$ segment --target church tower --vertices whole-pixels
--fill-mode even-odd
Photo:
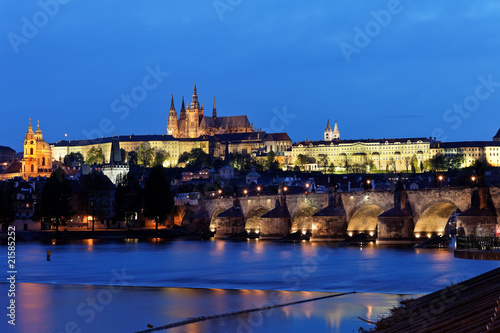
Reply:
[[[217,118],[217,116],[216,104],[215,95],[214,97],[214,101],[213,108],[212,117],[214,120],[215,122]]]
[[[172,94],[171,104],[169,112],[168,120],[167,125],[167,135],[171,135],[175,137],[178,137],[178,129],[177,114],[175,109],[173,96]]]
[[[324,141],[332,141],[333,139],[333,132],[330,125],[329,120],[328,120],[326,128],[324,132]]]
[[[195,82],[194,89],[192,99],[189,109],[187,109],[186,118],[186,137],[191,138],[197,138],[202,133],[199,133],[199,125],[202,118],[204,114],[203,106],[200,107],[198,100],[196,84]]]
[[[337,123],[337,121],[335,121],[334,130],[333,129],[332,139],[335,140],[340,140],[340,135]]]
[[[52,155],[50,145],[43,140],[43,135],[38,121],[36,133],[33,131],[30,117],[28,130],[25,136],[24,145],[24,153],[22,163],[22,168],[21,173],[23,178],[27,180],[31,177],[44,176],[50,176],[52,169]]]

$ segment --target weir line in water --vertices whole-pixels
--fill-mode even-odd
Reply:
[[[262,311],[277,308],[298,304],[320,300],[330,298],[346,295],[357,293],[355,291],[349,292],[324,296],[308,299],[281,304],[277,304],[269,306],[238,311],[216,315],[207,316],[203,316],[192,318],[182,321],[152,328],[146,330],[135,332],[138,333],[142,333],[158,331],[172,328],[203,321],[219,318],[232,316],[244,314],[258,311]]]

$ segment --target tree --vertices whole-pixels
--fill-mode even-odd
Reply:
[[[329,162],[328,156],[325,154],[320,154],[319,157],[319,164],[324,168],[324,172],[326,173]]]
[[[79,152],[71,152],[71,153],[65,156],[63,160],[64,165],[68,167],[72,167],[73,163],[75,162],[79,165],[83,164],[84,163],[84,159],[83,155]]]
[[[106,209],[107,203],[112,198],[114,186],[107,176],[98,172],[93,172],[89,174],[81,176],[80,182],[84,195],[84,199],[87,206],[88,214],[92,216],[92,231],[94,231],[95,225],[95,220],[97,219],[103,221],[106,217]]]
[[[87,155],[86,159],[87,163],[91,165],[98,164],[103,164],[104,162],[104,156],[101,148],[96,147],[92,147],[87,153]]]
[[[135,151],[129,151],[127,155],[127,161],[130,166],[134,166],[138,164],[138,159],[137,152]]]
[[[155,150],[154,157],[153,166],[162,165],[163,165],[166,160],[170,157],[170,154],[166,152],[166,151],[162,149]]]
[[[15,194],[14,187],[12,182],[0,182],[0,221],[2,225],[2,230],[7,232],[8,227],[15,219],[16,213],[14,207],[14,198]]]
[[[150,145],[148,142],[140,143],[137,154],[138,163],[139,165],[143,165],[145,167],[149,167],[151,164],[153,160],[154,154],[154,150]]]
[[[41,195],[41,204],[40,211],[41,217],[47,219],[51,224],[55,224],[56,228],[56,232],[59,231],[59,225],[62,224],[64,225],[66,220],[70,218],[72,214],[69,203],[72,195],[72,191],[71,186],[66,178],[63,170],[59,168],[51,174],[50,178],[48,179],[43,188]]]
[[[158,230],[158,224],[163,222],[167,219],[168,215],[172,210],[174,206],[173,196],[171,195],[170,188],[170,181],[164,169],[161,165],[159,165],[152,168],[150,173],[145,182],[144,193],[144,216],[155,220],[155,229]]]
[[[247,154],[243,154],[235,153],[237,154],[230,153],[229,157],[230,161],[230,165],[234,168],[241,171],[250,171],[253,164],[254,165],[255,163],[254,159],[249,155]]]
[[[209,168],[212,164],[212,161],[209,155],[202,150],[204,149],[198,148],[194,148],[189,152],[185,152],[178,158],[178,163],[184,163],[194,168],[199,169],[204,166]]]
[[[411,157],[407,156],[405,158],[404,156],[404,161],[406,169],[407,174],[408,173],[410,165],[412,164],[411,161]]]
[[[446,162],[446,167],[453,170],[458,169],[461,167],[465,160],[465,156],[462,154],[454,154],[456,155],[448,156],[447,155]]]
[[[133,173],[129,172],[127,175],[119,177],[115,193],[115,219],[120,220],[124,220],[127,226],[127,230],[129,227],[129,221],[140,211],[141,207],[140,185]]]
[[[267,153],[266,159],[266,163],[265,165],[268,170],[272,170],[275,160],[276,154],[272,151],[271,151]]]
[[[299,154],[296,159],[295,164],[296,165],[300,167],[302,167],[307,163],[308,159],[306,155],[300,154]]]
[[[437,154],[430,159],[430,168],[434,171],[445,171],[447,167],[446,166],[446,161],[445,157],[441,154]]]

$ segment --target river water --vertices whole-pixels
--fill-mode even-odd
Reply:
[[[9,325],[5,319],[0,322],[0,332],[134,332],[146,329],[148,324],[160,326],[194,317],[207,316],[345,293],[354,293],[248,314],[203,321],[170,329],[169,332],[270,332],[281,331],[354,332],[361,326],[371,327],[356,317],[375,320],[402,299],[422,295],[467,279],[498,267],[500,262],[463,260],[453,258],[453,249],[420,249],[374,245],[335,248],[332,244],[304,242],[300,243],[280,243],[252,240],[247,242],[209,241],[170,241],[129,239],[124,241],[89,240],[58,242],[34,242],[18,243],[16,249],[17,264],[16,287],[16,327]],[[9,285],[3,282],[0,286],[2,308],[6,310]],[[1,247],[0,261],[7,262],[7,248]],[[46,261],[46,251],[51,251],[51,261]]]

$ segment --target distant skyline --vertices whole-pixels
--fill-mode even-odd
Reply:
[[[247,115],[254,128],[288,133],[293,141],[321,140],[328,120],[338,122],[341,139],[417,137],[435,137],[444,141],[491,140],[500,127],[500,3],[493,1],[393,1],[347,2],[319,0],[312,3],[298,3],[281,0],[273,1],[218,0],[173,2],[116,0],[64,0],[12,1],[1,0],[0,5],[0,60],[0,111],[2,115],[0,144],[20,152],[30,117],[35,127],[38,119],[46,141],[73,140],[115,135],[164,134],[166,130],[171,95],[174,95],[176,110],[180,110],[182,96],[190,104],[194,81],[207,115],[211,115],[214,94],[219,116]]]

